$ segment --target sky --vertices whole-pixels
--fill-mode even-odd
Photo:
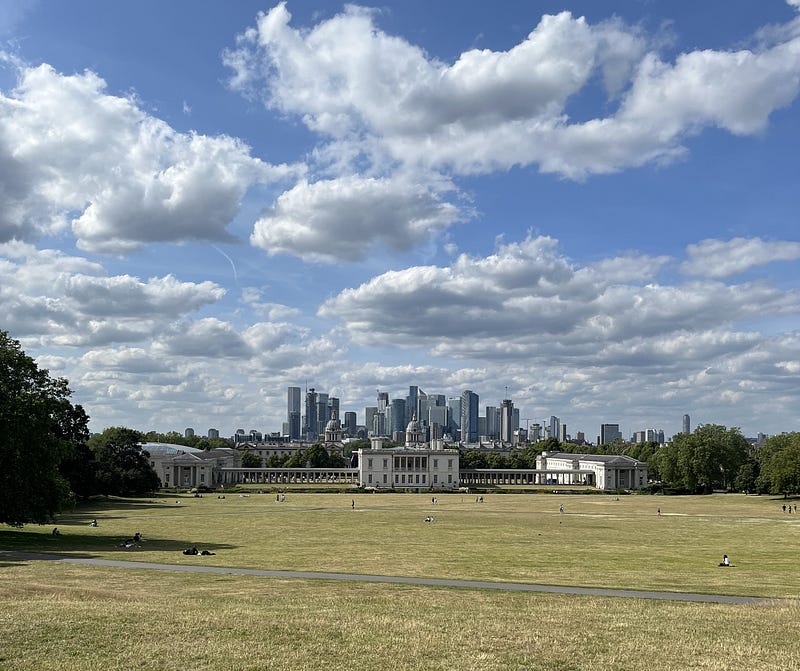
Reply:
[[[120,425],[147,431],[280,431],[286,418],[286,387],[314,388],[340,398],[341,411],[355,410],[361,423],[378,390],[405,398],[409,385],[453,397],[468,389],[480,395],[480,409],[511,397],[525,426],[553,415],[591,441],[604,423],[618,423],[625,437],[649,427],[679,433],[682,418],[740,428],[748,436],[800,429],[800,0],[678,0],[552,1],[390,0],[374,5],[325,2],[189,1],[19,0],[0,5],[0,326],[54,376],[65,376],[96,431]]]

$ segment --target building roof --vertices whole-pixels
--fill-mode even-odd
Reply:
[[[590,461],[612,465],[616,464],[630,466],[636,464],[643,464],[645,463],[625,455],[584,454],[580,454],[563,452],[556,452],[543,455],[548,459],[554,458],[561,459],[566,459],[574,461]]]

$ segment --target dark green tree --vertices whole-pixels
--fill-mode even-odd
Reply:
[[[94,453],[97,466],[96,472],[98,493],[123,496],[139,495],[154,491],[160,486],[160,482],[149,461],[149,454],[141,448],[144,437],[140,432],[124,427],[114,427],[104,430],[101,435],[92,436],[89,440],[89,446]]]
[[[252,452],[244,451],[241,454],[242,459],[241,464],[243,468],[262,468],[262,459],[259,455]]]
[[[728,488],[732,486],[740,468],[748,460],[749,444],[738,428],[729,428],[719,425],[704,425],[699,427],[691,434],[679,434],[674,437],[672,445],[659,449],[654,458],[655,464],[663,480],[675,486],[688,491],[700,491],[708,493],[714,488]]]
[[[87,419],[81,406],[73,406],[70,401],[71,392],[65,379],[51,378],[47,370],[39,368],[33,359],[23,352],[18,341],[9,337],[6,331],[0,331],[0,523],[20,526],[26,523],[46,523],[62,508],[71,504],[73,499],[69,483],[60,470],[61,463],[75,455],[76,446],[87,439]]]
[[[460,467],[467,469],[484,469],[489,467],[487,461],[486,456],[481,452],[477,450],[468,450],[460,457]]]
[[[781,493],[785,496],[800,492],[800,433],[792,432],[769,437],[758,451],[758,458],[760,465],[760,474],[757,481],[759,490],[775,494]]]

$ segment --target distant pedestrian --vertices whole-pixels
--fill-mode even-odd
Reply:
[[[564,508],[563,503],[562,505],[560,505],[559,511],[562,515],[564,512]]]
[[[657,516],[661,517],[661,511],[659,507],[657,510]]]
[[[90,524],[91,527],[97,527],[98,525],[96,518],[95,520],[94,518]]]
[[[783,504],[782,508],[784,513],[786,512],[786,508],[787,508],[786,504]]]
[[[355,510],[354,509],[355,507],[355,503],[354,500],[351,500],[351,509]]]
[[[797,510],[797,504],[794,504],[794,511],[796,514]]]
[[[55,536],[59,536],[60,534],[60,532],[58,528],[56,526],[52,531],[52,535]]]

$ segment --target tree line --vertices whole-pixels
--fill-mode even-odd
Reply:
[[[89,419],[83,407],[70,401],[71,391],[65,378],[53,378],[22,350],[19,343],[0,330],[0,523],[20,526],[26,523],[48,523],[58,511],[92,495],[134,495],[154,491],[161,485],[141,444],[146,440],[181,444],[208,449],[230,446],[228,440],[185,437],[177,433],[145,434],[123,427],[112,427],[93,437],[88,430]],[[800,493],[800,431],[771,436],[760,447],[751,446],[738,429],[709,424],[700,426],[691,434],[678,434],[668,446],[655,443],[628,444],[621,441],[601,446],[580,446],[580,453],[623,454],[647,463],[649,477],[675,492],[709,492],[716,489],[787,495]],[[516,450],[507,456],[467,449],[461,456],[461,468],[536,468],[536,457],[543,451],[576,451],[576,447],[551,438]],[[271,455],[265,464],[270,467],[342,467],[347,465],[346,456],[330,453],[319,443],[289,455]],[[266,465],[253,453],[242,460],[245,468]],[[369,446],[368,441],[349,443],[350,450]]]
[[[144,437],[140,432],[120,427],[106,429],[101,435],[91,436],[88,428],[89,418],[83,407],[70,401],[71,392],[65,379],[51,377],[46,369],[40,369],[34,360],[23,352],[18,341],[9,337],[7,332],[0,331],[0,522],[19,527],[26,523],[49,523],[57,512],[74,504],[76,500],[98,494],[127,496],[151,492],[159,488],[160,482],[148,459],[149,455],[141,447]]]

